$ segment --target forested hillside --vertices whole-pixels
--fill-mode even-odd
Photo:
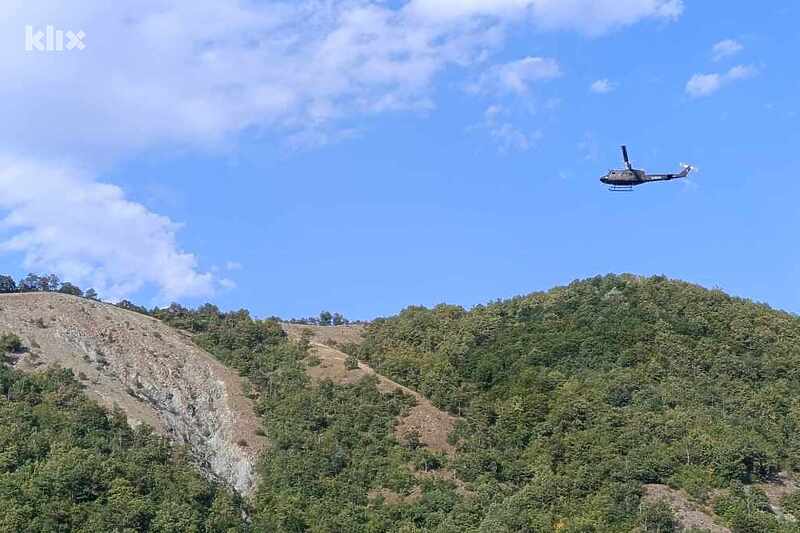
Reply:
[[[641,484],[662,483],[686,490],[696,501],[706,503],[735,531],[797,530],[796,522],[779,520],[770,510],[763,493],[754,484],[800,468],[800,318],[718,292],[658,277],[608,276],[573,283],[566,287],[465,310],[457,307],[409,308],[396,317],[378,320],[370,326],[357,354],[383,374],[416,389],[465,420],[456,433],[459,451],[451,467],[490,501],[473,504],[481,509],[473,524],[487,531],[627,531],[636,524]],[[797,510],[797,497],[789,498],[787,510]]]
[[[448,518],[459,497],[453,483],[433,478],[419,479],[415,472],[439,468],[443,459],[421,448],[417,442],[401,443],[393,435],[392,428],[397,417],[411,406],[414,398],[401,392],[380,392],[377,378],[366,378],[354,384],[338,384],[328,381],[315,386],[306,374],[307,367],[319,364],[306,341],[291,343],[278,322],[253,320],[246,312],[221,313],[213,306],[207,305],[193,311],[174,307],[155,313],[169,324],[192,331],[196,342],[250,379],[266,434],[273,446],[264,454],[260,470],[261,478],[253,506],[253,531],[299,532],[304,531],[335,532],[401,531],[432,530]]]
[[[180,448],[172,448],[166,440],[153,434],[148,428],[130,429],[123,413],[107,411],[87,399],[71,372],[53,369],[31,376],[0,366],[0,531],[12,533],[27,531],[45,532],[76,531],[91,533],[108,531],[201,532],[243,532],[242,505],[233,494],[203,479]]]
[[[190,333],[194,342],[246,377],[261,425],[257,432],[270,442],[258,463],[259,483],[252,500],[241,502],[187,470],[187,463],[156,438],[127,428],[121,418],[110,416],[83,398],[70,375],[56,371],[29,378],[10,370],[2,374],[1,408],[0,499],[0,528],[43,531],[60,522],[64,531],[84,527],[166,531],[165,512],[187,517],[188,531],[242,530],[288,532],[582,532],[673,531],[690,524],[737,532],[799,532],[800,496],[792,479],[800,466],[800,318],[711,290],[659,277],[607,276],[467,310],[454,306],[414,307],[366,326],[363,342],[343,347],[351,354],[346,364],[355,369],[359,359],[395,381],[416,390],[458,418],[448,450],[431,450],[414,433],[398,434],[399,422],[416,401],[412,395],[378,386],[377,377],[339,382],[308,378],[321,362],[307,335],[292,341],[277,320],[255,320],[246,311],[224,312],[209,304],[192,311],[177,305],[150,312],[125,304]],[[64,442],[75,458],[67,460],[60,446],[32,447],[44,433],[48,442]]]
[[[377,320],[367,327],[364,342],[350,351],[385,375],[424,394],[461,419],[451,439],[457,451],[449,457],[430,453],[412,439],[394,439],[390,426],[411,399],[378,391],[374,383],[311,385],[303,369],[316,363],[307,346],[288,343],[276,322],[252,320],[246,313],[220,313],[211,305],[192,312],[175,308],[161,315],[166,321],[194,332],[196,342],[252,379],[267,433],[276,446],[265,458],[254,523],[258,529],[289,531],[632,531],[669,531],[680,526],[673,508],[644,497],[647,488],[673,486],[718,523],[737,531],[798,531],[790,513],[798,511],[798,495],[778,498],[770,486],[781,472],[788,476],[800,466],[800,319],[717,291],[656,277],[608,276],[574,283],[566,287],[465,310],[459,307],[409,308],[396,317]],[[428,475],[438,470],[456,474],[456,479]]]

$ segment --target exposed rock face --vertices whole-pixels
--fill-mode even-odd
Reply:
[[[98,302],[55,293],[0,294],[0,332],[16,333],[30,350],[14,362],[17,369],[29,371],[54,363],[72,370],[87,388],[89,394],[107,407],[120,406],[132,425],[146,423],[175,442],[188,445],[198,466],[209,476],[223,481],[243,495],[251,494],[255,484],[254,466],[257,454],[266,444],[266,439],[256,434],[258,422],[249,399],[243,394],[242,378],[194,345],[189,337],[150,317]]]

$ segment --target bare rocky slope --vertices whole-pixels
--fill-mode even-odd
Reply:
[[[55,293],[0,294],[0,333],[16,333],[28,349],[11,361],[18,370],[31,371],[53,364],[71,369],[86,387],[87,393],[109,408],[117,406],[126,414],[131,425],[146,424],[175,442],[188,445],[198,466],[210,477],[223,481],[243,495],[250,495],[255,485],[255,461],[258,453],[268,442],[256,433],[258,423],[252,404],[243,392],[243,381],[238,374],[195,346],[187,335],[173,329],[153,318],[96,301]]]

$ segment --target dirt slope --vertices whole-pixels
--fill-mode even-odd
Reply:
[[[447,437],[452,430],[457,419],[448,413],[437,408],[427,399],[417,392],[376,373],[373,369],[364,363],[360,363],[357,369],[348,370],[345,366],[346,354],[324,343],[332,340],[339,344],[359,341],[363,330],[360,326],[337,326],[333,327],[305,326],[293,324],[283,324],[284,329],[292,338],[299,338],[305,328],[312,332],[311,341],[313,352],[321,361],[318,366],[309,366],[307,372],[313,380],[320,381],[327,378],[337,383],[353,383],[368,375],[378,376],[380,390],[387,392],[393,391],[399,388],[416,399],[416,404],[407,416],[401,419],[395,427],[395,434],[402,440],[409,431],[419,432],[421,442],[431,449],[449,454],[453,452],[453,446],[447,442]]]
[[[12,332],[20,336],[29,351],[21,355],[14,364],[20,370],[33,371],[54,363],[72,370],[86,387],[87,392],[105,406],[119,405],[133,425],[144,423],[178,443],[188,444],[199,467],[210,476],[224,481],[243,494],[250,494],[255,482],[254,464],[257,453],[266,445],[266,439],[255,434],[258,423],[251,402],[242,392],[242,380],[237,374],[194,345],[188,337],[155,319],[99,302],[56,293],[0,294],[0,333]]]
[[[361,342],[364,330],[364,326],[356,324],[355,325],[333,326],[318,326],[298,324],[282,323],[282,327],[291,338],[299,338],[304,329],[310,331],[315,342],[323,344],[335,344],[340,345],[350,343],[357,343]]]
[[[713,533],[730,533],[731,529],[718,525],[717,521],[710,511],[690,501],[685,493],[660,484],[647,484],[643,486],[644,500],[649,502],[666,501],[675,513],[681,528],[686,529],[694,528]]]
[[[788,516],[784,513],[783,504],[783,498],[798,491],[800,486],[792,474],[788,472],[781,472],[775,479],[767,483],[762,483],[755,485],[764,491],[768,498],[772,511],[777,515],[781,517]]]
[[[713,533],[731,533],[730,529],[720,525],[721,519],[714,514],[710,503],[705,506],[692,501],[684,491],[674,489],[666,485],[658,484],[647,484],[642,487],[644,500],[651,502],[666,501],[675,513],[682,528],[687,529],[695,528]],[[763,490],[767,496],[773,513],[779,517],[793,519],[790,515],[784,513],[782,506],[782,501],[784,497],[797,491],[798,485],[793,476],[787,472],[781,472],[773,481],[753,485]],[[716,490],[716,494],[711,499],[727,494],[728,490]]]

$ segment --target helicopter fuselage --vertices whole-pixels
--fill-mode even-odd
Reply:
[[[600,178],[601,182],[608,185],[619,186],[632,186],[648,182],[647,175],[643,170],[633,169],[611,169],[608,174]]]

